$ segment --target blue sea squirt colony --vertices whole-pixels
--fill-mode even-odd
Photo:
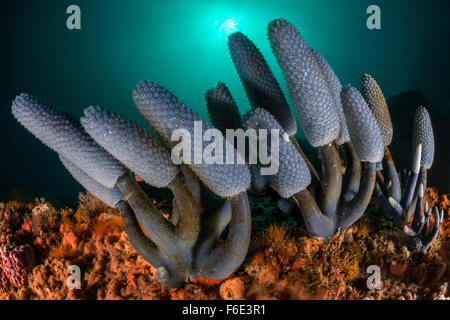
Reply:
[[[21,94],[13,101],[12,112],[16,119],[41,141],[57,153],[61,161],[74,178],[90,192],[107,204],[120,210],[130,242],[140,255],[157,269],[157,280],[173,287],[195,278],[225,279],[237,270],[246,258],[251,236],[251,214],[247,191],[262,192],[269,190],[276,194],[281,209],[289,206],[288,198],[294,199],[308,232],[312,237],[327,238],[345,230],[364,215],[373,194],[379,200],[384,216],[407,234],[410,249],[418,254],[426,252],[438,234],[444,213],[423,203],[427,181],[427,171],[433,165],[434,139],[430,116],[425,108],[419,107],[415,116],[413,164],[409,174],[398,174],[389,149],[392,138],[392,125],[387,104],[379,86],[369,74],[362,77],[360,91],[351,86],[343,87],[330,66],[320,53],[309,47],[294,26],[284,19],[276,19],[268,25],[268,37],[274,54],[283,72],[290,96],[302,129],[309,143],[319,151],[323,172],[317,172],[295,138],[297,125],[286,98],[262,54],[252,41],[240,32],[231,34],[228,39],[230,54],[246,92],[252,109],[241,118],[236,104],[225,84],[221,83],[206,92],[206,101],[211,123],[201,117],[167,89],[154,82],[140,82],[133,92],[133,99],[139,111],[158,134],[158,138],[145,129],[120,116],[96,107],[87,107],[82,118],[78,119],[29,94]],[[174,130],[182,128],[192,133],[195,122],[201,122],[204,129],[217,128],[225,135],[226,129],[279,129],[278,173],[271,175],[261,175],[262,160],[255,164],[173,164],[170,153],[174,146],[171,136]],[[154,187],[170,189],[174,196],[171,222],[165,219],[136,181],[135,174]],[[219,207],[210,212],[205,212],[202,201],[202,185],[224,200]],[[434,215],[433,227],[429,230],[430,215]],[[413,215],[412,224],[407,220]]]

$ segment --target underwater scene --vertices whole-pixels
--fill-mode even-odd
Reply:
[[[449,146],[450,104],[447,91],[450,86],[449,1],[283,0],[214,1],[210,0],[127,1],[85,0],[9,0],[0,5],[3,46],[0,125],[0,300],[450,300],[450,150]],[[190,305],[183,315],[209,314]],[[251,314],[265,314],[264,305],[257,305]]]

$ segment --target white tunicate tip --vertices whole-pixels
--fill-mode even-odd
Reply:
[[[390,204],[393,208],[396,208],[400,206],[399,204],[394,198],[390,197],[389,196],[388,200]]]
[[[422,144],[418,144],[416,148],[415,157],[414,155],[414,160],[411,172],[418,174],[416,173],[419,173],[421,161],[422,148]]]

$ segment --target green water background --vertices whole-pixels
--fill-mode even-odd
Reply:
[[[250,1],[215,1],[71,0],[43,0],[37,1],[11,0],[1,2],[1,33],[0,158],[0,200],[38,196],[65,201],[74,201],[82,189],[59,164],[56,154],[47,149],[14,120],[10,114],[11,101],[21,92],[31,92],[79,117],[88,105],[99,105],[126,116],[142,125],[147,126],[133,105],[131,91],[140,80],[153,80],[170,89],[188,105],[203,116],[207,116],[204,97],[205,91],[221,80],[228,85],[242,112],[249,110],[249,104],[228,53],[225,32],[219,30],[221,25],[230,18],[238,22],[237,29],[245,33],[258,45],[285,91],[285,82],[271,52],[266,33],[267,25],[274,18],[284,17],[297,26],[309,45],[320,51],[330,63],[343,84],[351,84],[358,87],[361,75],[366,72],[374,76],[387,96],[411,89],[420,89],[433,106],[442,111],[445,116],[449,115],[450,30],[448,21],[450,9],[450,1],[354,1],[346,0],[332,1],[268,0]],[[71,4],[79,4],[82,14],[82,31],[69,31],[66,27],[66,8]],[[366,8],[371,4],[380,5],[382,15],[382,30],[367,30],[366,25]]]

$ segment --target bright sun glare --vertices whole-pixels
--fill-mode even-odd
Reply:
[[[228,36],[238,30],[239,20],[239,19],[238,19],[234,17],[227,19],[226,21],[221,24],[220,23],[219,21],[215,21],[215,26],[219,26],[219,30],[218,28],[219,33],[219,37],[222,37],[222,35]]]

